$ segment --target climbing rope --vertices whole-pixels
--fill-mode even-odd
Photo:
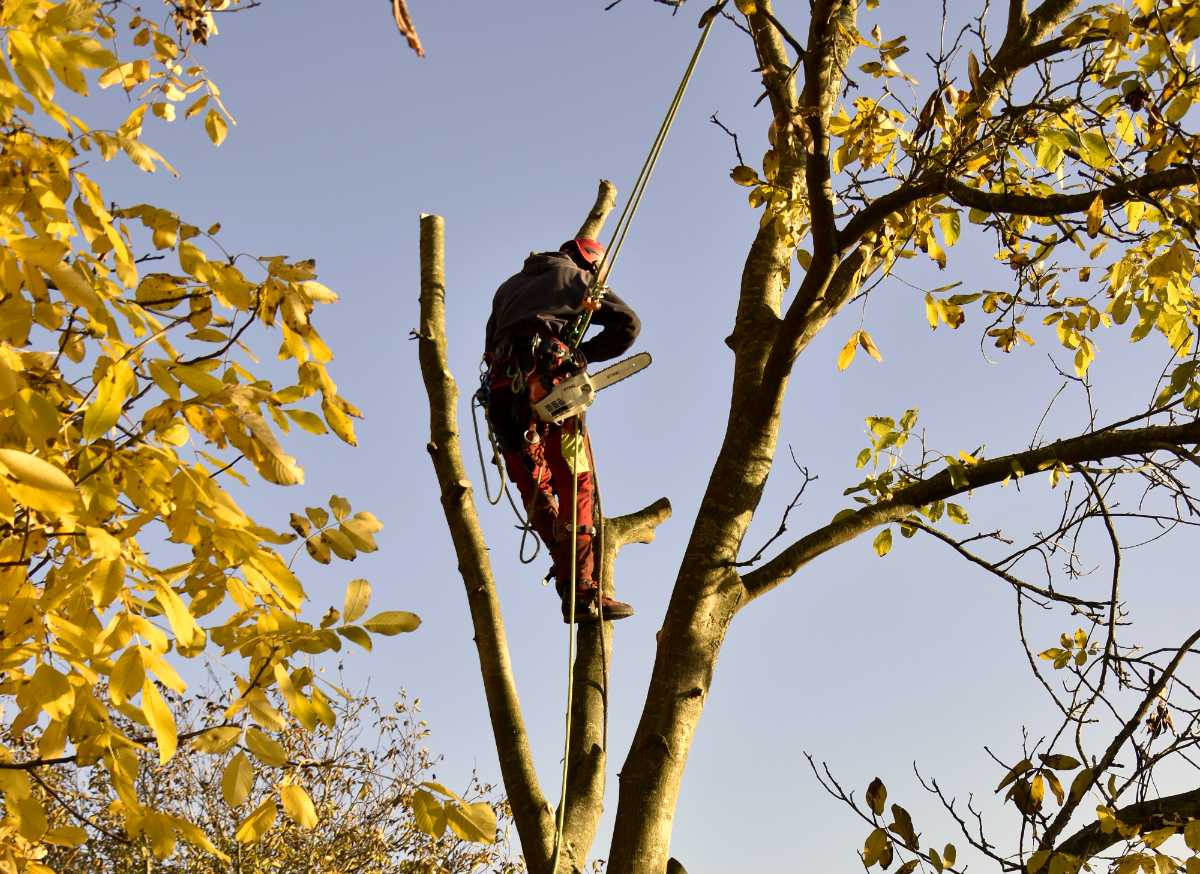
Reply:
[[[493,451],[492,462],[497,468],[499,479],[499,488],[493,500],[486,464],[484,460],[478,420],[478,410],[485,407],[478,392],[472,396],[471,407],[474,435],[485,491],[485,496],[490,506],[497,506],[502,499],[506,490],[505,472],[499,462],[499,451],[489,420],[487,428],[489,441]]]
[[[589,292],[589,299],[596,301],[603,297],[605,287],[604,283],[611,274],[620,250],[625,240],[644,193],[696,67],[701,53],[714,23],[718,16],[715,12],[725,5],[726,0],[722,0],[704,14],[707,21],[657,134],[614,229],[604,256],[596,269],[592,287]],[[591,322],[592,310],[586,309],[571,330],[569,345],[576,349]]]
[[[529,564],[536,560],[541,548],[541,542],[535,535],[532,539],[534,544],[533,551],[527,559],[525,555],[525,544],[533,532],[533,528],[527,517],[519,510],[509,488],[501,458],[501,451],[492,428],[491,422],[486,415],[486,405],[480,396],[482,389],[473,396],[471,408],[474,433],[478,459],[485,488],[485,495],[490,505],[495,506],[505,497],[518,521],[518,527],[522,532],[518,556],[522,564]],[[493,451],[492,462],[496,467],[499,480],[499,490],[493,500],[479,432],[478,409],[484,409],[489,443]]]
[[[588,295],[589,300],[598,301],[605,292],[604,282],[611,273],[682,101],[717,16],[716,11],[725,5],[726,0],[722,0],[705,13],[707,21],[636,181],[615,226],[606,252],[595,272],[595,278]],[[577,554],[577,543],[571,551],[568,609],[567,699],[560,798],[551,865],[551,874],[557,874],[561,855],[566,806],[573,699]],[[586,434],[581,416],[576,418],[573,474],[571,535],[574,541],[578,536],[578,470],[579,450]],[[587,307],[571,328],[568,344],[574,349],[578,347],[590,323],[593,310]],[[599,615],[601,645],[604,645],[603,589],[601,579],[595,581],[597,588],[595,596]],[[607,675],[604,679],[605,702],[607,705]],[[607,734],[607,715],[605,711],[605,739]]]
[[[574,633],[576,601],[578,499],[578,471],[579,451],[583,438],[580,418],[575,418],[575,437],[572,462],[572,521],[571,532],[572,544],[570,564],[570,587],[568,599],[567,628],[568,645],[567,660],[567,695],[560,803],[558,808],[555,838],[551,869],[551,874],[556,874],[559,861],[565,820],[571,727],[572,722],[574,649],[575,639]]]

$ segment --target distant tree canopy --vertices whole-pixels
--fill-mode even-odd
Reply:
[[[161,874],[208,874],[311,871],[350,874],[509,874],[521,870],[508,856],[508,844],[468,842],[446,828],[439,799],[453,797],[436,780],[437,761],[425,746],[431,731],[420,716],[420,702],[402,695],[391,708],[383,708],[372,698],[347,692],[331,697],[337,723],[311,732],[296,724],[274,735],[284,761],[253,769],[246,752],[232,742],[182,748],[166,764],[158,765],[152,751],[140,752],[139,792],[157,811],[200,824],[230,861],[188,843],[176,844],[168,831],[131,839],[126,835],[117,792],[107,770],[60,765],[41,770],[34,791],[50,814],[50,827],[74,828],[82,816],[91,822],[90,840],[76,847],[51,846],[43,862],[60,874],[145,874],[148,868]],[[311,822],[302,823],[289,816],[273,818],[254,842],[244,842],[236,835],[257,786],[294,785],[297,774],[312,796]],[[219,720],[230,695],[180,697],[171,692],[165,696],[181,728],[186,730]],[[499,819],[501,834],[506,830],[506,804],[494,798],[492,787],[475,781],[467,793],[470,803],[487,803]],[[437,837],[430,835],[439,816],[443,821]]]

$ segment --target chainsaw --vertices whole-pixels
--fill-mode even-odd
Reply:
[[[580,414],[592,404],[595,393],[648,367],[652,360],[649,353],[644,352],[631,356],[590,375],[584,369],[556,385],[548,395],[533,406],[537,414],[543,421],[559,425],[568,419]]]

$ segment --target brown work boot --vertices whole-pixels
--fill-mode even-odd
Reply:
[[[603,621],[614,621],[632,616],[635,610],[630,604],[616,600],[607,596],[602,596],[598,606],[596,597],[599,591],[597,587],[580,587],[576,592],[574,618],[570,616],[570,605],[569,598],[563,597],[562,608],[563,621],[568,624],[600,621],[602,615]]]

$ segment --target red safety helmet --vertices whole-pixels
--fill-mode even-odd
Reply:
[[[598,268],[605,256],[606,251],[603,245],[595,239],[582,237],[565,242],[559,250],[571,255],[582,268],[585,264],[590,269],[594,270]]]

